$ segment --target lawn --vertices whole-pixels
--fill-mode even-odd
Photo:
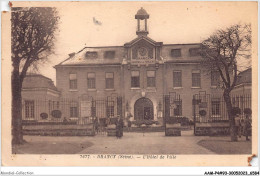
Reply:
[[[214,137],[214,138],[199,141],[198,144],[199,145],[209,150],[218,154],[251,154],[252,152],[252,143],[251,141],[247,141],[243,139],[240,139],[236,142],[231,142],[229,138],[225,138],[227,137],[221,139],[217,138]]]
[[[79,152],[93,145],[93,143],[89,142],[75,142],[57,141],[53,142],[35,141],[36,142],[31,141],[29,142],[27,142],[21,145],[15,145],[12,149],[13,153],[16,154],[74,154]]]

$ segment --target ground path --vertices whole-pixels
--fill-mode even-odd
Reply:
[[[48,154],[60,154],[64,153],[71,154],[77,153],[86,154],[214,154],[211,151],[197,144],[201,140],[206,139],[210,137],[204,136],[194,136],[192,130],[188,131],[182,131],[182,136],[178,136],[166,137],[163,132],[138,133],[132,132],[125,132],[123,137],[120,139],[116,139],[116,137],[109,137],[105,135],[97,135],[93,137],[89,136],[24,136],[24,138],[28,143],[24,145],[15,147],[14,151],[17,153],[25,153]]]
[[[163,132],[138,133],[134,132],[125,132],[123,137],[120,139],[116,139],[116,137],[109,137],[104,134],[103,135],[89,136],[24,136],[24,138],[27,142],[26,144],[13,147],[13,151],[18,154],[69,154],[145,154],[250,154],[252,142],[247,142],[243,139],[244,137],[237,142],[230,142],[230,136],[224,136],[213,137],[205,136],[193,136],[193,130],[188,131],[182,131],[182,136],[165,136]]]

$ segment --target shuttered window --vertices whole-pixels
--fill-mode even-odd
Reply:
[[[173,71],[173,87],[182,87],[182,72],[180,71]]]
[[[115,51],[106,51],[104,54],[104,58],[109,59],[114,59],[115,57]]]
[[[155,75],[155,71],[147,71],[147,87],[155,87],[156,85]]]
[[[190,48],[189,51],[191,57],[196,56],[200,56],[200,48]]]
[[[77,89],[77,74],[70,74],[69,77],[69,85],[71,90],[73,90]]]
[[[132,71],[131,74],[131,87],[134,88],[140,87],[140,75],[139,71]]]
[[[181,57],[181,49],[172,49],[171,52],[171,57]]]
[[[95,89],[96,87],[96,82],[95,73],[88,73],[87,77],[87,81],[88,89]]]
[[[112,73],[106,73],[105,78],[106,76],[106,89],[113,89],[114,87],[114,74]]]
[[[192,87],[201,87],[201,75],[200,70],[193,70],[192,73]]]

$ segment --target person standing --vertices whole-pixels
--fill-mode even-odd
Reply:
[[[250,134],[251,136],[252,128],[251,120],[250,118],[252,114],[252,110],[249,108],[245,108],[244,110],[245,118],[243,127],[245,128],[243,128],[244,134],[245,136],[247,141],[251,140],[249,138]]]
[[[94,126],[96,134],[97,133],[99,132],[99,121],[97,117],[95,117],[94,122]]]
[[[118,117],[116,123],[116,135],[117,139],[120,139],[123,135],[123,125],[124,127],[123,119],[120,117]]]
[[[246,116],[244,124],[244,131],[246,139],[246,141],[247,141],[251,140],[249,138],[249,136],[251,132],[251,123],[249,117],[251,115],[246,114]]]
[[[237,113],[235,116],[235,124],[236,132],[241,139],[241,124],[240,115]]]

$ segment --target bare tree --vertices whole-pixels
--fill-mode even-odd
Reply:
[[[22,99],[21,95],[22,85],[24,79],[29,68],[29,67],[36,66],[41,62],[45,61],[52,52],[53,50],[55,36],[55,32],[58,26],[59,17],[56,8],[46,7],[16,8],[12,8],[11,23],[11,45],[12,57],[11,55],[13,69],[12,74],[12,137],[13,135],[12,144],[20,144],[23,142],[22,129],[22,116],[21,112],[22,104]]]
[[[236,84],[239,70],[240,63],[244,60],[251,60],[251,24],[246,24],[244,25],[234,25],[224,30],[218,30],[206,40],[202,42],[201,53],[203,57],[203,64],[207,67],[209,71],[216,71],[220,75],[223,91],[223,95],[226,105],[228,113],[230,125],[230,129],[231,141],[237,141],[237,132],[235,128],[235,124],[234,115],[232,112],[233,107],[232,106],[231,99],[230,95]]]

